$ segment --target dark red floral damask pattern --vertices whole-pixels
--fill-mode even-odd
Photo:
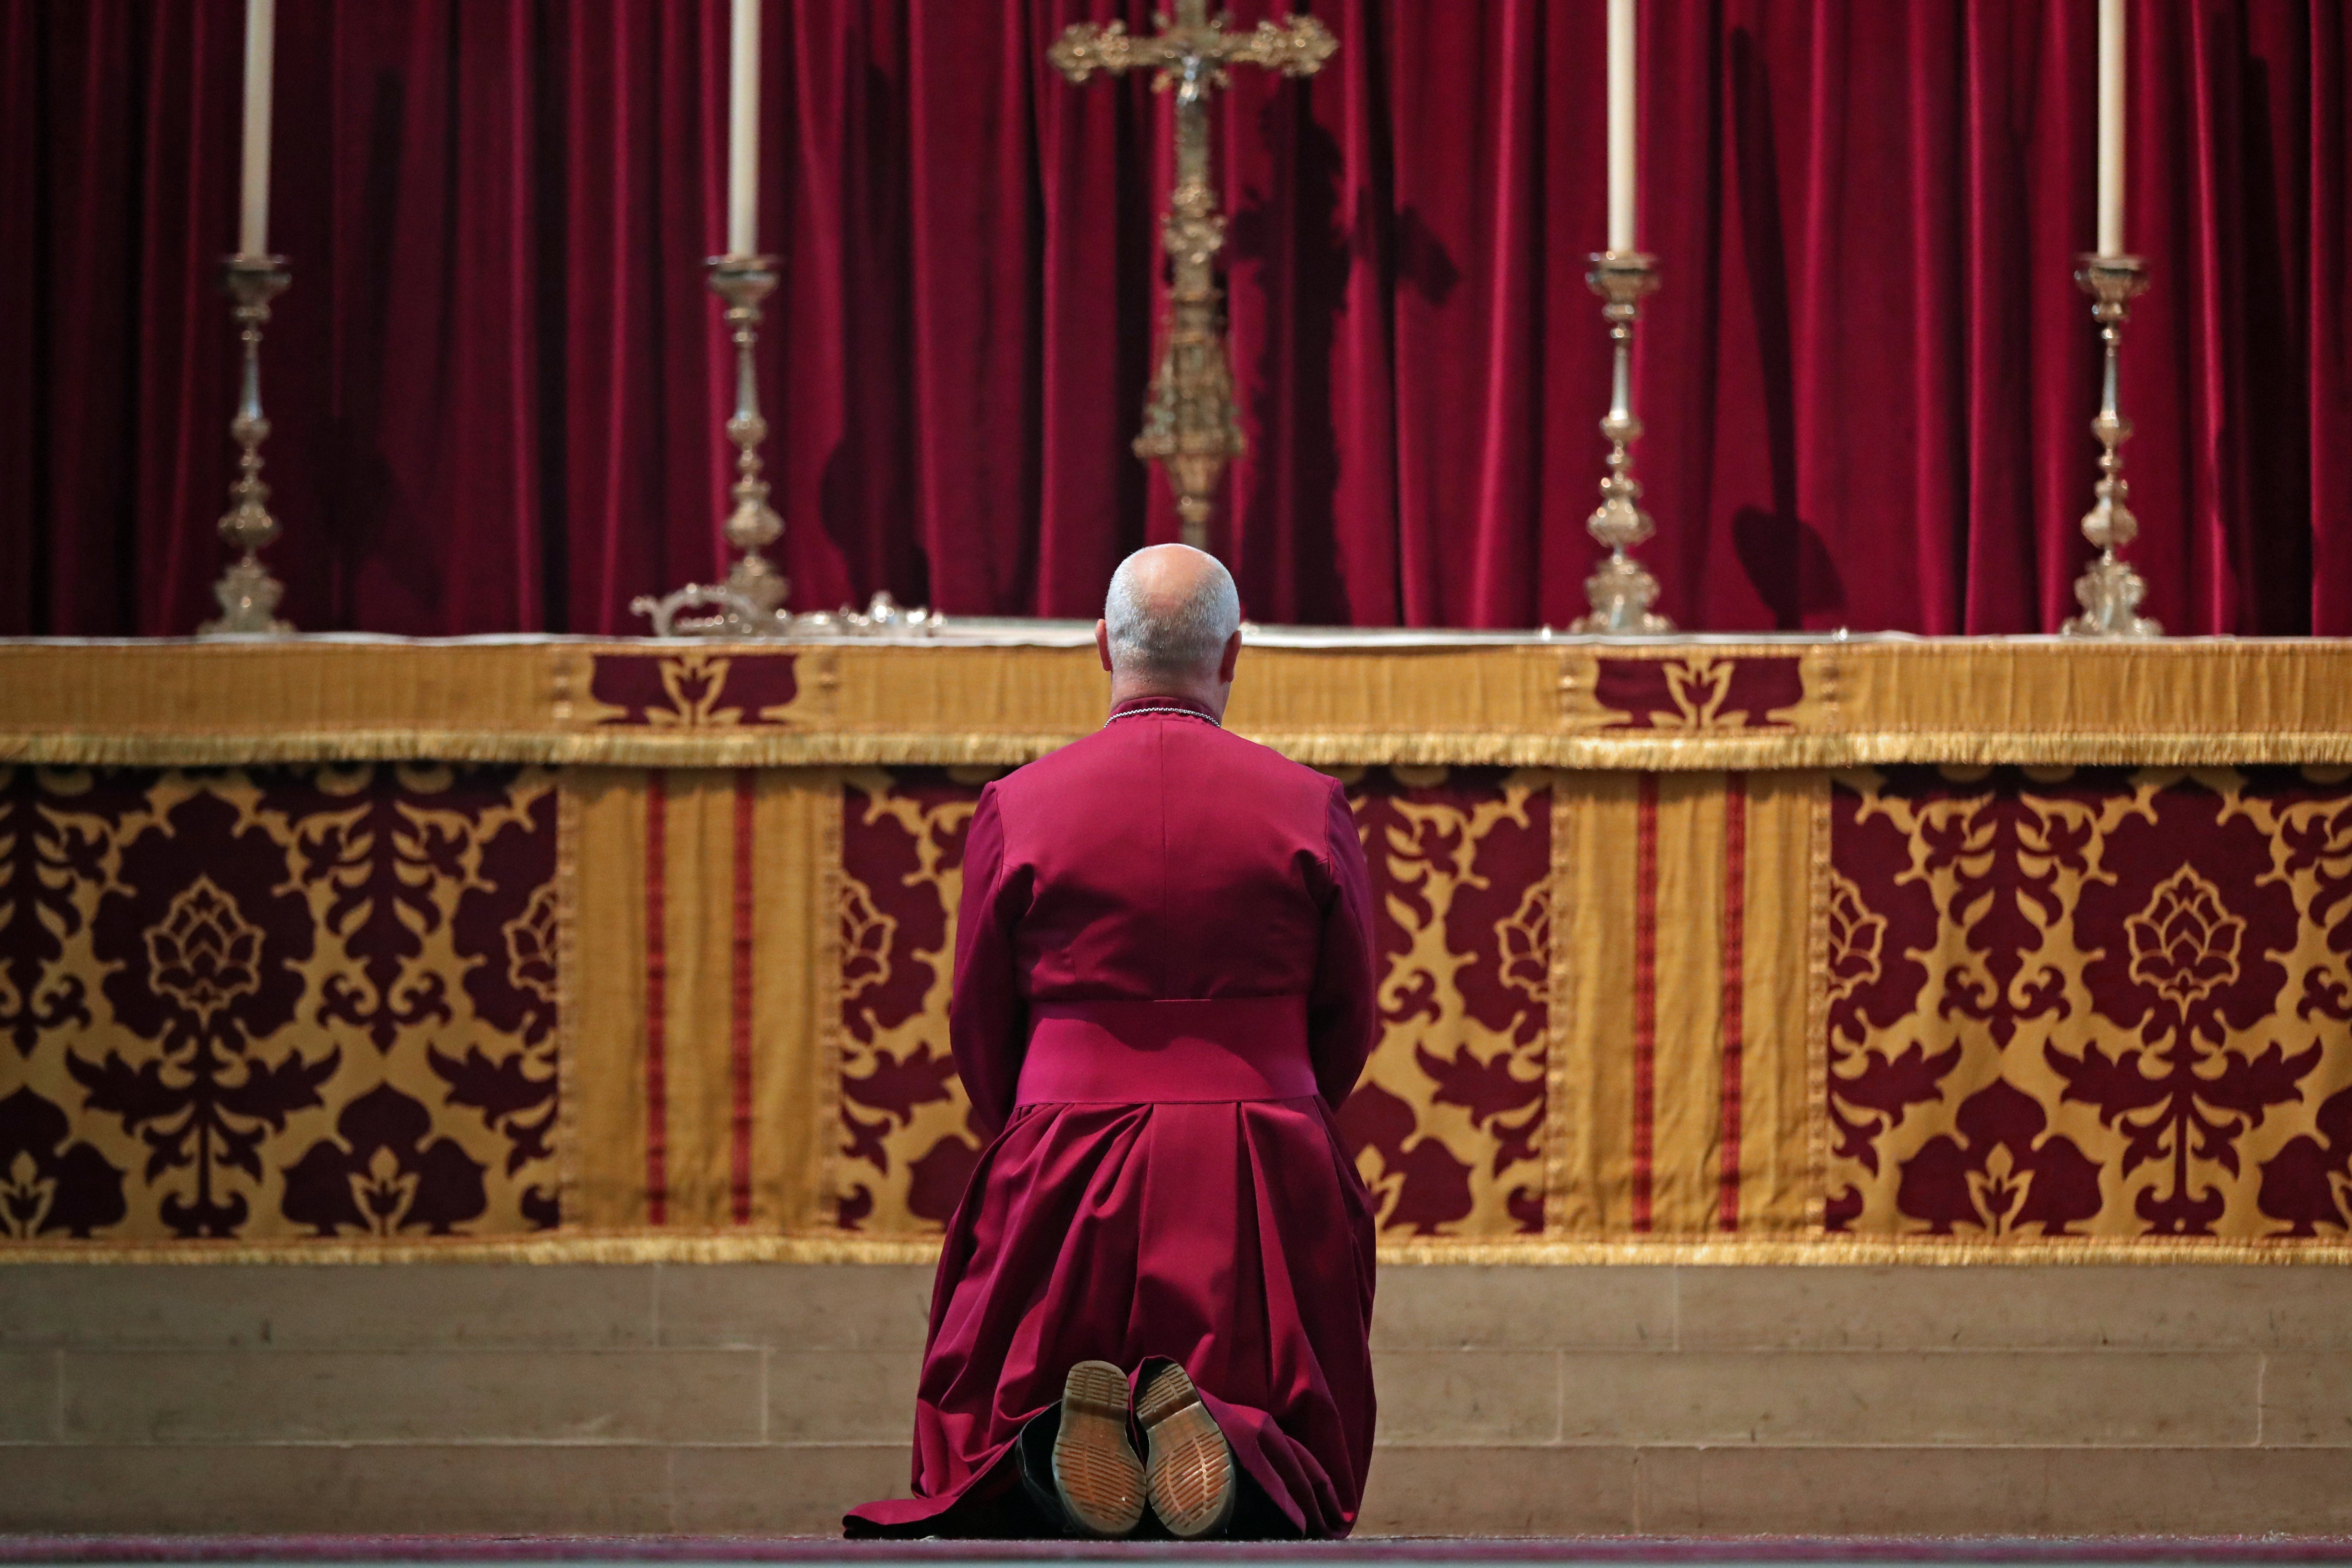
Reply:
[[[559,903],[556,883],[556,795],[550,788],[530,800],[525,817],[506,829],[476,836],[477,854],[457,897],[449,931],[455,951],[476,959],[465,968],[463,985],[479,1032],[459,1042],[463,1055],[434,1044],[426,1052],[433,1072],[447,1086],[447,1104],[472,1110],[509,1144],[502,1164],[509,1178],[530,1167],[548,1172],[548,1178],[525,1184],[518,1196],[521,1214],[535,1228],[554,1228],[560,1218],[552,1173],[558,1088]]]
[[[30,1058],[43,1032],[90,1024],[87,980],[62,966],[67,940],[81,933],[85,917],[72,891],[98,877],[97,859],[104,848],[105,805],[94,802],[102,831],[89,832],[47,816],[39,810],[45,791],[34,768],[0,769],[0,1021],[19,1058]]]
[[[1549,1021],[1550,826],[1549,793],[1498,768],[1368,770],[1349,789],[1371,877],[1383,1037],[1363,1080],[1338,1114],[1342,1137],[1376,1194],[1383,1229],[1414,1236],[1443,1236],[1485,1208],[1492,1229],[1539,1233],[1543,1225],[1541,1156]]]
[[[1349,786],[1373,874],[1384,1037],[1371,1069],[1338,1117],[1343,1139],[1381,1203],[1382,1226],[1402,1235],[1443,1235],[1475,1216],[1490,1230],[1542,1228],[1541,1137],[1548,1034],[1549,795],[1499,769],[1372,771]],[[982,1145],[955,1074],[946,1030],[952,925],[965,833],[986,773],[912,768],[853,773],[844,791],[839,942],[841,1141],[835,1180],[837,1223],[852,1231],[935,1231],[952,1213]]]
[[[1609,728],[1715,731],[1728,730],[1788,728],[1789,719],[1779,716],[1803,700],[1802,659],[1790,656],[1745,656],[1734,658],[1697,652],[1675,658],[1604,657],[1598,661],[1593,695],[1600,707],[1623,714]]]
[[[286,850],[257,819],[221,795],[199,790],[123,842],[115,884],[100,900],[92,933],[113,1018],[142,1043],[134,1052],[68,1050],[68,1069],[86,1091],[85,1110],[116,1117],[149,1151],[142,1181],[160,1192],[159,1217],[176,1237],[235,1237],[251,1215],[250,1194],[266,1184],[261,1147],[295,1112],[323,1103],[319,1089],[339,1067],[342,1053],[322,1035],[291,1031],[306,989],[300,967],[311,957],[317,936],[307,901],[290,884]],[[139,779],[117,775],[100,788],[137,788]]]
[[[2299,1134],[2286,1142],[2276,1156],[2263,1163],[2257,1200],[2263,1215],[2285,1223],[2284,1233],[2294,1237],[2315,1237],[2324,1233],[2340,1236],[2352,1228],[2352,1088],[2330,1095],[2315,1112],[2313,1132]]]
[[[1921,955],[1932,949],[1937,925],[1935,898],[1925,879],[1909,874],[1910,841],[1887,815],[1858,812],[1848,790],[1836,794],[1836,858],[1826,891],[1828,1073],[1826,1112],[1833,1160],[1877,1175],[1882,1168],[1878,1140],[1904,1119],[1911,1107],[1934,1103],[1962,1053],[1957,1045],[1929,1046],[1911,1019],[1929,974]],[[1861,1194],[1853,1185],[1832,1182],[1825,1204],[1825,1225],[1833,1231],[1846,1227],[1861,1210]]]
[[[2326,932],[2325,961],[2309,968],[2294,1010],[2297,1016],[2352,1024],[2352,798],[2320,796],[2287,806],[2279,838],[2285,851],[2280,868],[2285,876],[2309,881],[2308,919]]]
[[[1903,1165],[1895,1204],[1904,1215],[1925,1221],[1931,1234],[1948,1235],[1961,1225],[1992,1236],[2074,1234],[2068,1227],[2096,1215],[2102,1205],[2097,1168],[2069,1139],[2047,1136],[2048,1118],[2035,1100],[2003,1081],[1997,1081],[1960,1103],[1952,1133],[1937,1133]]]
[[[695,649],[674,654],[603,653],[593,654],[589,682],[591,703],[600,725],[643,725],[667,729],[700,729],[775,723],[798,694],[796,654],[742,650],[723,654]]]
[[[476,1221],[490,1233],[553,1226],[555,811],[551,784],[518,769],[365,766],[207,771],[20,771],[0,777],[5,811],[0,953],[13,1046],[0,1087],[0,1223],[6,1234],[133,1238],[443,1232]],[[452,1172],[501,1166],[496,1208],[478,1174],[468,1188]]]
[[[2273,837],[2251,814],[2226,810],[2220,797],[2191,782],[2157,795],[2159,810],[2125,819],[2109,836],[2103,867],[2113,879],[2087,880],[2082,891],[2076,927],[2100,947],[2084,972],[2095,1010],[2120,1031],[2112,1048],[2095,1039],[2072,1058],[2051,1047],[2050,1061],[2067,1083],[2066,1097],[2096,1107],[2102,1123],[2124,1134],[2123,1171],[2155,1163],[2166,1174],[2136,1194],[2135,1210],[2152,1234],[2212,1235],[2227,1204],[2221,1187],[2198,1180],[2200,1169],[2242,1173],[2240,1142],[2273,1108],[2294,1105],[2323,1049],[2314,1031],[2272,1026],[2287,973],[2273,955],[2295,947],[2299,917],[2292,889],[2272,876]]]
[[[89,1143],[76,1140],[65,1111],[26,1087],[0,1098],[0,1239],[23,1240],[58,1235],[84,1239],[121,1221],[128,1211],[123,1194],[124,1173]]]
[[[479,1217],[488,1206],[481,1165],[451,1136],[435,1136],[432,1114],[424,1104],[384,1083],[352,1100],[336,1118],[336,1138],[316,1143],[286,1173],[285,1215],[324,1237],[354,1232],[390,1237],[415,1230],[436,1235],[450,1235],[457,1225]]]
[[[2293,1012],[2341,1048],[2352,1035],[2352,799],[2337,791],[2284,803],[2278,869],[2289,881],[2309,888],[2305,920],[2326,934],[2303,979]],[[2352,1088],[2336,1088],[2318,1107],[2310,1131],[2288,1140],[2263,1168],[2258,1202],[2263,1215],[2284,1224],[2285,1234],[2300,1237],[2352,1231]],[[2352,1076],[2338,1061],[2335,1082]]]
[[[1833,794],[1827,1087],[1832,1148],[1826,1218],[1832,1229],[2015,1236],[2263,1236],[2345,1224],[2336,1173],[2352,1159],[2341,1089],[2352,1067],[2352,1037],[2343,1026],[2352,863],[2352,790],[2294,770],[1992,770],[1957,774],[1910,767],[1841,780]]]
[[[840,943],[842,1174],[835,1180],[838,1224],[852,1230],[883,1227],[937,1229],[951,1215],[982,1146],[955,1071],[945,1024],[952,960],[952,929],[965,837],[987,771],[908,768],[853,773],[844,792]]]

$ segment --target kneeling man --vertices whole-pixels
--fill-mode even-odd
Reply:
[[[1374,1291],[1373,1228],[1365,1190],[1339,1144],[1331,1114],[1360,1073],[1375,1030],[1366,868],[1349,807],[1338,783],[1220,728],[1241,647],[1237,595],[1224,567],[1202,552],[1166,544],[1139,552],[1118,568],[1097,635],[1113,700],[1102,730],[986,787],[967,836],[951,1007],[953,1055],[979,1120],[997,1129],[950,1225],[937,1279],[915,1427],[914,1498],[866,1504],[845,1521],[851,1534],[1011,1535],[1340,1536],[1353,1527],[1373,1441],[1374,1401],[1367,1340]]]

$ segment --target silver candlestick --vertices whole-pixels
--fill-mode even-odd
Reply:
[[[631,601],[631,613],[650,617],[654,636],[735,639],[822,637],[928,637],[937,633],[945,618],[926,607],[902,608],[886,591],[874,594],[864,612],[845,605],[838,611],[795,615],[785,607],[789,580],[763,552],[780,538],[785,523],[769,501],[771,489],[759,452],[770,431],[758,405],[754,355],[761,303],[778,285],[774,257],[729,255],[709,259],[709,286],[728,305],[723,316],[736,351],[736,402],[724,431],[738,449],[735,483],[729,489],[733,506],[722,528],[723,537],[740,553],[719,584],[690,584],[663,596],[641,595]]]
[[[728,305],[723,317],[736,351],[736,406],[723,429],[737,449],[736,479],[729,491],[734,505],[721,530],[727,542],[740,552],[719,584],[691,584],[663,597],[641,596],[632,602],[632,612],[653,618],[656,635],[751,637],[789,635],[792,615],[782,607],[789,587],[787,576],[762,552],[782,535],[784,521],[769,502],[770,489],[759,452],[770,431],[758,405],[754,355],[761,303],[778,285],[774,256],[730,254],[709,259],[709,287]],[[682,616],[680,611],[699,607],[715,613]]]
[[[2075,276],[2078,286],[2094,298],[2093,317],[2099,323],[2104,350],[2102,405],[2091,426],[2103,447],[2093,508],[2082,518],[2082,531],[2100,553],[2077,580],[2074,590],[2084,613],[2063,623],[2064,635],[2103,637],[2153,637],[2162,635],[2159,624],[2137,613],[2147,588],[2141,574],[2116,553],[2137,535],[2137,520],[2127,505],[2128,490],[2120,447],[2133,434],[2131,423],[2120,415],[2118,402],[2120,342],[2129,300],[2147,288],[2145,265],[2139,257],[2084,255]]]
[[[729,543],[741,552],[728,573],[726,585],[770,615],[778,612],[790,587],[783,573],[761,552],[780,539],[784,522],[769,502],[770,490],[759,450],[770,430],[758,407],[754,353],[761,303],[778,285],[773,256],[711,258],[709,287],[728,304],[724,318],[736,350],[736,408],[724,427],[727,437],[738,447],[737,479],[730,492],[734,505],[722,531]]]
[[[199,636],[286,635],[294,627],[274,616],[285,589],[260,562],[257,552],[278,537],[280,526],[266,507],[270,488],[258,478],[264,463],[258,449],[270,433],[260,395],[259,348],[272,300],[290,284],[290,274],[283,257],[236,255],[224,260],[224,286],[236,302],[232,314],[240,330],[243,355],[240,399],[229,430],[240,449],[237,478],[230,488],[231,508],[218,521],[220,536],[238,556],[223,573],[213,590],[223,615],[200,625]]]
[[[1612,400],[1600,428],[1611,443],[1606,476],[1600,485],[1602,501],[1587,521],[1590,532],[1612,552],[1585,584],[1591,613],[1574,622],[1571,629],[1579,633],[1660,634],[1674,630],[1671,620],[1650,610],[1659,590],[1655,578],[1627,552],[1654,533],[1654,521],[1638,504],[1643,487],[1632,477],[1630,447],[1643,432],[1632,409],[1631,345],[1641,297],[1659,287],[1654,256],[1643,252],[1592,254],[1588,283],[1602,299],[1613,348]]]

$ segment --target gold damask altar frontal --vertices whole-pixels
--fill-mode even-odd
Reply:
[[[1433,637],[1427,643],[1272,631],[1253,644],[1231,718],[1234,727],[1316,765],[1464,764],[1682,771],[1828,768],[1901,763],[2291,764],[2352,763],[2352,641],[2210,639],[2113,644],[2042,638],[1643,643]],[[522,638],[455,641],[295,639],[248,644],[0,642],[0,763],[167,766],[407,760],[667,768],[1019,763],[1089,730],[1099,718],[1103,681],[1089,647],[949,640],[739,647]]]
[[[1979,763],[1845,769],[1559,769],[1492,764],[1329,764],[1348,784],[1376,884],[1382,1039],[1337,1131],[1373,1193],[1391,1259],[2344,1260],[2352,1223],[2352,768]],[[0,771],[0,1256],[20,1258],[893,1258],[927,1257],[978,1152],[943,1021],[964,829],[993,763],[724,768],[368,762],[216,766],[20,766]],[[1715,677],[1660,674],[1669,705]],[[1719,721],[1739,687],[1700,686]]]

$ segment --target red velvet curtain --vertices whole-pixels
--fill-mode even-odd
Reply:
[[[1643,239],[1664,270],[1640,331],[1637,376],[1662,609],[1693,627],[2047,631],[2068,611],[2095,463],[2095,340],[2071,265],[2092,232],[2095,6],[2081,0],[1643,0]],[[299,625],[417,633],[634,629],[626,602],[719,568],[728,363],[700,260],[720,247],[726,0],[288,0],[280,7],[271,241],[294,267],[265,346],[268,479],[288,535],[269,551]],[[1141,80],[1065,84],[1043,51],[1067,21],[1115,14],[1149,31],[1150,0],[768,0],[762,239],[783,261],[760,352],[794,603],[825,607],[880,588],[953,612],[1089,616],[1119,554],[1175,530],[1163,486],[1128,454],[1150,365],[1168,112]],[[1250,437],[1217,535],[1260,619],[1419,626],[1561,625],[1582,609],[1607,346],[1583,268],[1602,231],[1601,0],[1311,0],[1342,48],[1311,84],[1240,68],[1217,106],[1235,365]],[[0,0],[0,633],[184,633],[206,614],[227,479],[234,343],[215,271],[233,237],[244,7],[235,0]],[[2352,275],[2346,234],[2347,15],[2336,0],[2132,0],[2130,237],[2153,268],[2126,337],[2124,393],[2149,611],[2179,632],[2352,633]]]

